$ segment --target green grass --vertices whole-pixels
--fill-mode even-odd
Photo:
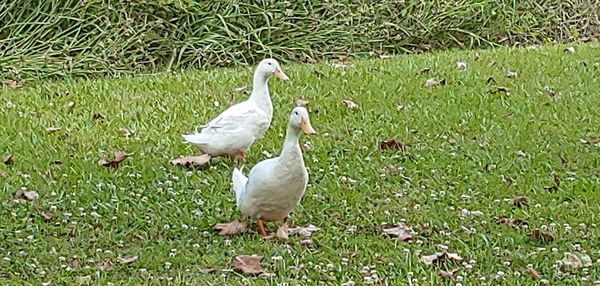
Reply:
[[[364,57],[372,52],[389,54],[426,51],[435,49],[488,47],[500,45],[527,45],[533,43],[560,43],[600,39],[600,21],[598,17],[598,4],[596,0],[563,1],[559,0],[466,0],[432,1],[409,0],[359,1],[342,0],[330,1],[278,1],[272,0],[250,1],[148,0],[125,1],[75,0],[6,0],[0,2],[0,77],[23,81],[61,78],[65,76],[84,77],[113,76],[153,71],[178,70],[191,67],[226,66],[252,64],[270,54],[291,61],[304,62],[350,56]]]
[[[532,284],[525,271],[529,263],[552,285],[583,283],[581,279],[600,280],[599,260],[600,184],[600,113],[600,68],[596,67],[600,52],[596,44],[576,46],[576,54],[563,53],[563,46],[550,46],[535,50],[519,49],[446,52],[353,62],[343,70],[324,65],[284,65],[291,82],[270,81],[275,110],[274,121],[266,136],[250,150],[245,170],[264,158],[261,152],[279,153],[286,120],[295,99],[308,99],[312,123],[319,134],[301,139],[311,146],[304,159],[310,171],[310,183],[300,207],[291,215],[291,222],[301,225],[314,224],[322,229],[313,234],[313,248],[302,247],[297,236],[286,242],[262,241],[255,232],[229,238],[217,236],[211,225],[243,217],[235,208],[230,187],[231,163],[217,158],[206,170],[188,170],[171,166],[169,160],[180,155],[196,153],[195,148],[182,144],[180,135],[205,122],[226,108],[227,92],[250,83],[251,69],[223,69],[118,79],[83,81],[37,82],[15,90],[3,90],[0,99],[0,154],[14,154],[12,166],[0,165],[2,185],[0,216],[0,281],[4,284],[30,284],[75,285],[87,276],[96,284],[238,284],[245,283],[305,285],[316,284],[339,285],[352,279],[360,286],[373,273],[391,285],[406,285],[410,274],[416,286],[438,284],[437,268],[419,262],[420,255],[434,253],[440,243],[462,256],[470,267],[458,264],[462,285],[499,284],[492,276],[504,271],[504,285]],[[264,267],[275,275],[270,278],[247,277],[227,270],[234,255],[262,254]],[[567,252],[589,253],[595,266],[560,277],[552,267]],[[383,236],[380,224],[404,221],[417,231],[416,239],[408,244]],[[96,163],[100,156],[118,150],[135,153],[117,170],[103,168]],[[407,151],[378,150],[378,141],[394,138],[411,144]],[[12,195],[22,187],[39,191],[40,199],[17,204]],[[502,214],[529,222],[528,230],[493,223]],[[529,239],[532,229],[546,229],[556,235],[555,241],[545,242]],[[511,94],[488,94],[487,78],[491,76]],[[529,196],[529,207],[514,208],[509,201],[519,195]],[[427,88],[423,85],[428,77],[445,78],[447,85]],[[114,262],[113,268],[103,272],[89,260]],[[139,260],[130,265],[118,265],[117,258],[139,255]],[[462,209],[484,212],[481,217],[460,218]],[[39,212],[54,209],[55,218],[45,223]],[[351,110],[342,105],[342,99],[351,99],[360,106]],[[130,138],[123,137],[118,128],[136,129]],[[555,176],[562,180],[558,191],[550,192]],[[216,274],[199,274],[199,268],[217,268]],[[467,61],[467,70],[456,70],[456,61]],[[91,121],[96,112],[105,116],[104,122]],[[62,127],[60,131],[48,135],[46,127]],[[432,68],[429,74],[417,73],[423,66]],[[356,180],[355,184],[342,183],[343,176]],[[507,71],[518,72],[515,79],[506,78]],[[515,182],[509,187],[503,182],[510,177]],[[76,102],[72,110],[65,107],[69,101]],[[476,231],[467,235],[462,226]],[[267,225],[272,232],[278,224]],[[303,263],[300,272],[292,269]]]

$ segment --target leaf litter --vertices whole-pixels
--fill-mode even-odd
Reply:
[[[446,262],[459,262],[463,260],[461,256],[456,253],[440,252],[436,252],[436,253],[429,255],[425,255],[421,257],[421,262],[425,263],[427,265],[440,264]]]
[[[307,225],[309,226],[303,227],[299,227],[301,226],[290,228],[288,228],[288,232],[290,236],[297,235],[299,235],[305,237],[311,237],[313,232],[320,230],[321,229],[311,224]]]
[[[230,236],[244,233],[248,231],[247,225],[248,226],[247,222],[241,222],[237,220],[231,222],[227,223],[218,223],[213,226],[213,229],[217,231],[219,235],[224,236]]]
[[[235,270],[236,270],[244,274],[253,275],[258,275],[266,272],[264,268],[262,267],[261,262],[264,256],[257,256],[241,255],[235,257],[232,263]]]
[[[400,222],[402,223],[394,224],[387,224],[383,226],[383,232],[391,237],[396,238],[402,241],[407,241],[413,239],[414,235],[414,234],[413,230],[404,223]]]
[[[12,165],[13,163],[13,155],[10,153],[6,154],[3,158],[3,163],[8,166],[8,165]]]
[[[176,166],[182,166],[187,168],[191,167],[195,167],[202,166],[206,164],[210,161],[211,157],[210,155],[206,154],[201,154],[203,155],[190,156],[186,156],[171,160],[171,164],[175,165]]]
[[[114,153],[114,157],[111,161],[105,156],[103,156],[99,159],[98,164],[105,167],[110,168],[118,169],[119,168],[121,163],[131,155],[126,153],[122,151],[117,151],[115,152]]]
[[[354,109],[358,108],[358,104],[357,104],[351,100],[345,99],[344,101],[343,99],[343,104],[348,108],[350,109]]]
[[[410,144],[403,142],[398,141],[395,139],[389,139],[391,140],[386,140],[378,142],[379,147],[381,150],[392,149],[398,149],[404,151],[405,151],[409,148]]]

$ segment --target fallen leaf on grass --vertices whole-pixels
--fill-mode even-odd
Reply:
[[[445,79],[437,80],[434,78],[430,78],[426,80],[425,85],[427,87],[431,87],[439,85],[444,85],[446,84],[446,80]]]
[[[54,213],[50,211],[43,211],[42,210],[41,215],[44,220],[44,221],[48,222],[48,221],[52,220],[53,216],[54,218]]]
[[[119,132],[126,138],[127,138],[134,134],[135,132],[135,130],[133,129],[119,128]]]
[[[506,77],[512,79],[517,77],[517,73],[512,71],[508,71],[506,74]]]
[[[496,83],[496,80],[491,76],[489,77],[488,77],[486,81],[488,85],[491,84]]]
[[[228,236],[235,235],[247,232],[248,230],[247,226],[247,222],[241,222],[237,220],[235,220],[235,221],[227,223],[218,223],[213,226],[213,229],[220,232],[218,234],[222,236]]]
[[[3,87],[7,88],[8,89],[15,89],[19,86],[17,82],[13,80],[7,79],[8,80],[3,80],[2,83]]]
[[[421,68],[418,72],[420,74],[422,74],[427,73],[431,71],[431,68],[427,67],[423,67],[425,68]]]
[[[260,264],[264,256],[255,256],[241,255],[235,257],[233,261],[233,267],[237,270],[244,274],[257,275],[265,272],[265,270]]]
[[[460,61],[456,63],[456,66],[458,70],[466,70],[468,66],[466,62],[462,61]]]
[[[409,145],[408,143],[400,142],[394,139],[392,139],[388,140],[380,141],[378,145],[381,150],[392,149],[399,149],[403,151],[407,151],[405,150],[408,149]]]
[[[438,276],[442,278],[452,278],[454,274],[458,272],[460,269],[457,268],[449,271],[439,270],[438,272]]]
[[[299,241],[300,245],[307,246],[311,246],[313,243],[311,239],[303,239],[305,240],[301,240],[300,243]]]
[[[101,271],[110,271],[113,267],[113,263],[111,260],[107,259],[96,264],[97,268]]]
[[[541,276],[537,270],[531,267],[528,267],[527,270],[528,275],[533,279],[536,280],[541,278]]]
[[[513,185],[514,181],[511,177],[506,177],[504,180],[504,182],[505,186],[510,187]]]
[[[250,94],[249,93],[249,92],[246,85],[242,87],[235,88],[234,87],[233,92],[238,93]]]
[[[527,206],[529,202],[529,200],[527,196],[521,195],[522,196],[518,196],[514,198],[513,198],[512,202],[514,206],[518,207]]]
[[[15,193],[15,199],[20,200],[32,201],[37,199],[40,197],[39,196],[38,192],[33,190],[21,189]]]
[[[283,223],[277,230],[276,233],[276,237],[281,240],[286,240],[289,238],[289,234],[288,227],[287,223]]]
[[[311,237],[312,233],[321,229],[311,224],[307,225],[309,226],[304,227],[300,227],[300,226],[288,229],[289,236],[298,234],[304,237]]]
[[[579,268],[583,266],[583,264],[580,258],[576,255],[572,253],[566,252],[564,255],[563,259],[561,260],[564,267],[565,268],[570,271]]]
[[[202,166],[209,162],[211,158],[211,156],[207,154],[201,154],[203,155],[182,157],[172,160],[171,159],[171,163],[176,166],[178,165],[186,167]]]
[[[46,127],[46,132],[49,134],[53,133],[57,131],[59,131],[62,129],[59,127],[48,127],[47,129]]]
[[[216,270],[213,268],[202,268],[197,271],[202,274],[206,274],[214,272]]]
[[[354,109],[358,108],[358,105],[354,102],[350,100],[343,100],[343,103],[346,107],[350,109]]]
[[[451,262],[456,262],[464,260],[458,254],[454,253],[440,252],[438,252],[431,255],[426,255],[421,257],[421,261],[426,264],[429,265],[440,263],[442,263],[446,261]]]
[[[95,123],[99,122],[103,122],[105,118],[102,114],[97,113],[92,115],[92,122],[96,122]]]
[[[495,219],[495,223],[498,224],[510,224],[514,226],[528,225],[528,223],[520,219],[512,219],[505,215],[501,215]]]
[[[492,94],[502,93],[506,95],[510,95],[509,89],[506,87],[500,86],[493,89],[488,90],[489,93]]]
[[[138,260],[138,256],[131,256],[133,257],[121,258],[118,261],[119,264],[126,265],[131,264],[137,261]]]
[[[568,47],[564,49],[564,52],[569,53],[575,53],[576,51],[574,47]]]
[[[114,152],[114,159],[110,160],[105,156],[101,157],[98,162],[101,166],[113,168],[117,169],[123,161],[129,157],[129,155],[122,151],[118,151]]]
[[[304,107],[308,105],[309,101],[307,100],[299,99],[295,101],[296,106],[300,106]]]
[[[3,163],[8,166],[8,165],[12,165],[13,163],[13,155],[9,153],[10,154],[6,154],[3,158]]]
[[[8,173],[4,172],[0,172],[0,177],[4,178],[8,177]]]
[[[555,236],[552,233],[544,231],[541,231],[537,229],[532,232],[531,237],[538,240],[543,241],[553,241],[555,240]]]
[[[413,238],[414,234],[413,230],[403,223],[400,223],[396,225],[390,225],[388,224],[383,226],[383,232],[390,236],[398,239],[403,241],[407,241]]]

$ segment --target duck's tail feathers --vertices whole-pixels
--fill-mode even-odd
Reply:
[[[200,145],[204,143],[205,143],[204,140],[203,135],[199,133],[195,133],[191,134],[186,134],[182,135],[183,139],[183,143],[186,144],[190,143],[193,144]]]
[[[236,197],[236,205],[240,206],[239,205],[240,200],[245,190],[246,184],[248,182],[248,178],[237,168],[234,168],[232,175],[233,189],[235,193]]]

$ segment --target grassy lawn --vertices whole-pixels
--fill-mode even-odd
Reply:
[[[209,168],[192,170],[170,165],[170,159],[198,152],[194,147],[182,144],[180,135],[208,121],[227,107],[228,92],[251,83],[251,68],[185,72],[179,74],[87,81],[29,83],[18,89],[0,91],[0,155],[13,154],[11,165],[0,164],[2,187],[0,195],[0,283],[5,284],[57,285],[92,284],[233,284],[339,285],[345,283],[388,285],[486,284],[522,285],[547,281],[551,285],[589,283],[600,280],[600,194],[600,70],[598,45],[582,45],[573,53],[563,53],[564,47],[447,52],[351,62],[344,68],[321,65],[282,65],[292,81],[271,80],[270,85],[275,111],[272,128],[248,153],[245,171],[264,158],[263,151],[277,155],[281,147],[288,115],[297,99],[307,99],[312,124],[319,134],[301,138],[309,147],[304,158],[310,173],[309,186],[299,208],[290,217],[291,223],[303,226],[313,224],[321,229],[312,234],[312,247],[299,244],[303,237],[293,236],[287,241],[263,241],[255,231],[234,237],[220,237],[211,229],[215,223],[244,218],[236,208],[230,185],[231,163],[225,159],[213,160]],[[262,263],[271,277],[253,277],[230,271],[233,256],[254,254],[265,256]],[[414,239],[405,243],[382,233],[382,224],[402,222],[414,228]],[[422,256],[439,252],[442,244],[464,261],[431,266],[420,261]],[[568,253],[589,255],[594,265],[567,270],[556,263]],[[98,158],[120,150],[133,154],[117,170],[99,166]],[[391,139],[410,144],[406,150],[380,150],[378,142]],[[22,188],[39,192],[38,200],[16,201],[13,194]],[[525,227],[495,222],[502,215],[528,223]],[[552,242],[530,237],[536,228],[553,236]],[[527,196],[528,204],[517,208],[512,201],[516,196]],[[437,271],[458,269],[452,278],[440,279]],[[424,86],[430,77],[446,80],[445,85]],[[528,274],[528,267],[536,269],[541,277],[535,282]],[[119,264],[119,258],[138,257],[132,264]],[[342,102],[347,98],[359,106],[350,110]],[[457,61],[466,61],[467,69],[457,70]],[[207,268],[217,269],[205,275],[198,270]],[[57,132],[46,132],[48,127],[61,127]],[[123,136],[121,128],[130,130],[130,137]],[[273,232],[279,224],[271,223],[267,228]],[[235,102],[247,96],[236,92]],[[508,92],[494,92],[500,87],[506,87]],[[92,120],[99,113],[104,120]],[[428,66],[429,73],[418,72]],[[516,77],[506,77],[510,70]]]

